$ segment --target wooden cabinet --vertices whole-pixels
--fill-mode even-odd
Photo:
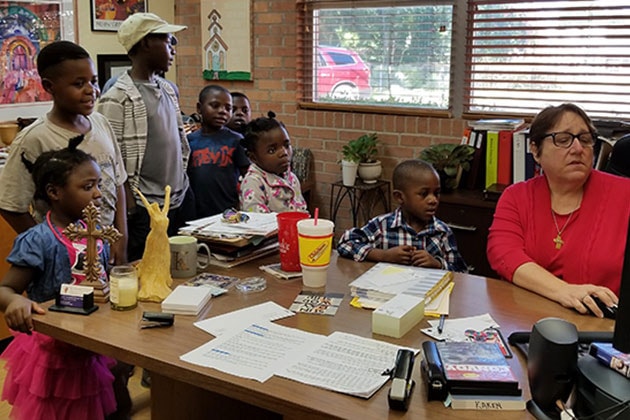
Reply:
[[[6,222],[1,216],[0,219],[0,281],[8,271],[9,265],[6,261],[6,258],[12,248],[16,233]],[[0,316],[0,340],[9,337],[10,333],[1,313]]]
[[[455,190],[454,192],[442,193],[437,213],[437,217],[448,224],[455,234],[460,252],[468,265],[472,267],[471,273],[482,276],[498,278],[497,274],[490,267],[486,255],[488,232],[493,219],[496,202],[483,200],[483,195],[481,191],[467,190]]]

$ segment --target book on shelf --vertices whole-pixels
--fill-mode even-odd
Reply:
[[[448,396],[451,409],[476,410],[511,411],[519,411],[527,409],[525,399],[521,396],[490,395],[486,396],[482,395],[456,395],[452,394]]]
[[[590,343],[589,353],[604,365],[625,377],[630,379],[630,354],[623,353],[613,347],[612,343],[596,342]]]
[[[467,342],[439,342],[434,343],[441,360],[444,369],[444,373],[450,393],[461,395],[469,394],[478,395],[523,395],[515,375],[500,349],[496,343]]]
[[[161,304],[162,311],[164,312],[183,315],[197,315],[212,297],[212,288],[179,285],[168,295]]]
[[[450,282],[453,277],[453,273],[449,271],[379,262],[349,284],[352,296],[357,296],[363,298],[381,300],[388,300],[401,293],[425,298],[426,304],[441,292]]]

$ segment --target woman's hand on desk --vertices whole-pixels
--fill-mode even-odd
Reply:
[[[557,291],[557,296],[554,300],[558,301],[562,305],[568,308],[572,308],[583,314],[589,314],[589,309],[596,316],[600,318],[605,316],[593,298],[593,296],[597,296],[606,306],[610,307],[618,303],[618,299],[614,293],[609,289],[605,287],[588,284],[584,285],[566,284]]]
[[[610,307],[618,302],[616,295],[608,288],[591,284],[570,284],[554,275],[542,267],[532,262],[527,262],[516,269],[512,279],[513,283],[519,286],[543,296],[556,302],[567,308],[574,309],[581,314],[585,314],[589,313],[589,307],[596,317],[603,317],[603,313],[591,296],[597,296],[605,305]]]

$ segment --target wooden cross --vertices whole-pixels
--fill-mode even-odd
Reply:
[[[85,270],[86,277],[83,283],[87,286],[91,286],[95,288],[95,301],[100,302],[107,302],[109,298],[109,286],[101,280],[100,275],[102,268],[98,257],[97,244],[98,239],[114,243],[123,236],[114,226],[105,226],[99,227],[100,217],[100,211],[91,201],[82,211],[87,228],[84,228],[80,225],[72,223],[66,227],[63,232],[66,237],[72,241],[83,238],[87,238]]]

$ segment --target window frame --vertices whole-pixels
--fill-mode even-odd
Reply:
[[[296,4],[298,13],[297,48],[297,99],[299,108],[306,109],[357,112],[380,114],[425,116],[430,117],[459,118],[470,120],[498,117],[505,118],[525,118],[533,116],[536,112],[482,111],[471,111],[468,107],[470,103],[466,98],[470,90],[470,81],[468,67],[471,53],[468,47],[472,29],[472,8],[475,3],[490,2],[494,0],[451,0],[437,1],[407,0],[299,0]],[[408,6],[426,5],[453,5],[452,25],[450,81],[447,110],[438,110],[422,108],[396,106],[392,104],[374,105],[316,102],[312,100],[312,91],[308,91],[304,77],[313,74],[313,68],[311,47],[313,30],[312,25],[312,10],[319,8],[368,7]],[[598,116],[596,118],[625,120],[625,116]],[[562,100],[548,103],[559,104]],[[590,115],[594,113],[585,108]],[[626,7],[630,7],[630,1]]]

